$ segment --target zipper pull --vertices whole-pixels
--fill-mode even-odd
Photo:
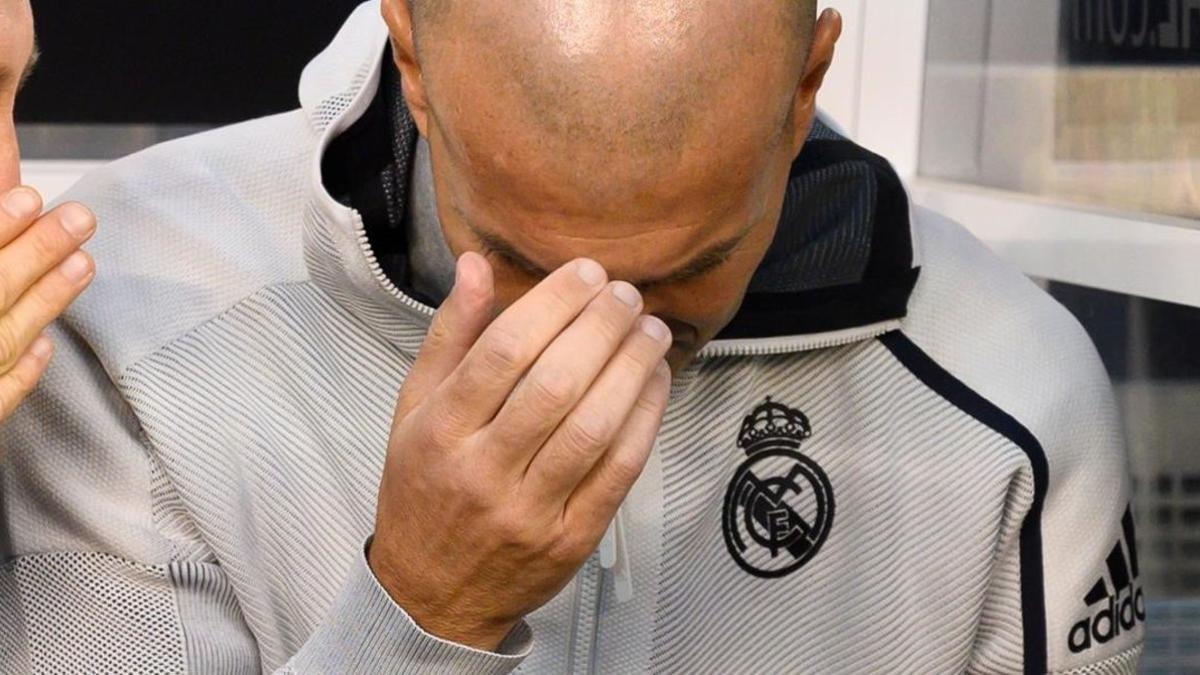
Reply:
[[[599,559],[601,567],[607,570],[610,570],[615,566],[617,554],[616,543],[616,532],[617,518],[619,518],[619,510],[618,515],[610,522],[602,539],[599,546]]]
[[[617,513],[615,520],[615,538],[615,559],[612,568],[614,583],[614,594],[618,603],[625,603],[633,598],[633,589],[631,569],[627,545],[627,537],[623,521],[623,506]]]

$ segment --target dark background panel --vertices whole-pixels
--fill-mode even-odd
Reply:
[[[1049,282],[1048,291],[1076,317],[1088,332],[1104,361],[1110,375],[1117,383],[1142,379],[1191,382],[1200,381],[1200,350],[1197,346],[1200,335],[1200,308],[1136,297],[1059,282]]]
[[[32,0],[43,58],[19,100],[16,119],[21,123],[210,125],[227,123],[296,108],[298,77],[305,64],[327,44],[360,0],[93,0],[86,1]]]
[[[1127,64],[1194,65],[1200,62],[1200,4],[1193,0],[1059,0],[1061,8],[1060,39],[1064,61],[1071,64]]]

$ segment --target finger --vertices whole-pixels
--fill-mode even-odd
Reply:
[[[642,297],[631,284],[620,281],[611,284],[591,301],[583,313],[550,344],[516,387],[490,425],[491,440],[487,446],[509,451],[496,457],[497,461],[516,466],[523,472],[536,452],[559,424],[578,403],[624,341],[642,308]]]
[[[653,448],[669,399],[671,376],[665,361],[656,368],[655,373],[645,385],[629,417],[617,438],[572,494],[566,504],[564,515],[568,528],[574,528],[598,540],[614,514],[643,470]]]
[[[71,203],[63,205],[44,215],[14,240],[0,250],[0,312],[7,311],[29,289],[31,285],[64,260],[93,234],[95,227],[95,218],[89,210],[78,204]]]
[[[518,300],[489,325],[439,391],[439,405],[442,413],[453,418],[458,425],[473,431],[481,428],[493,418],[520,379],[548,345],[567,327],[605,286],[607,275],[598,263],[584,258],[566,264],[548,276],[532,290]]]
[[[670,346],[671,334],[667,326],[656,317],[646,316],[640,319],[638,329],[632,331],[576,408],[564,419],[529,465],[526,481],[536,495],[564,502],[589,473],[621,432]]]
[[[7,419],[16,408],[29,394],[45,371],[53,352],[53,343],[44,335],[37,339],[17,361],[12,368],[0,376],[0,423]]]
[[[417,359],[405,380],[397,407],[397,417],[401,418],[434,390],[458,365],[491,320],[495,299],[492,267],[482,255],[468,252],[461,256],[457,262],[455,284],[449,295],[435,314]]]
[[[47,325],[54,320],[91,281],[94,276],[94,264],[90,256],[84,251],[77,251],[55,269],[36,282],[13,306],[7,313],[0,317],[0,372],[7,371]]]
[[[18,186],[7,193],[0,202],[0,247],[7,245],[29,226],[35,219],[42,209],[42,201],[38,192],[25,186]]]

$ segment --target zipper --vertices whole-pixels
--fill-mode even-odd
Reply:
[[[362,253],[375,280],[386,291],[402,303],[409,309],[427,318],[432,318],[436,310],[412,298],[400,290],[384,272],[377,258],[370,245],[363,218],[357,209],[349,208],[355,235]]]
[[[715,340],[701,350],[698,357],[705,358],[736,356],[765,356],[824,349],[841,346],[876,338],[900,328],[902,324],[900,319],[894,319],[851,329],[810,335],[788,336],[769,338],[757,338],[734,340]]]
[[[575,618],[570,642],[568,664],[570,673],[586,673],[590,675],[596,672],[598,657],[596,646],[598,638],[600,614],[604,588],[604,575],[596,555],[592,555],[585,563],[576,576],[576,591],[573,614]]]

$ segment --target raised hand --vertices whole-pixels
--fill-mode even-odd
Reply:
[[[667,405],[670,376],[664,357],[671,343],[670,331],[660,319],[642,315],[643,303],[635,287],[623,282],[608,282],[606,272],[592,260],[577,260],[563,266],[492,321],[494,297],[490,265],[480,256],[468,253],[459,260],[456,286],[434,319],[430,334],[399,396],[379,498],[375,537],[368,556],[373,572],[394,599],[427,633],[482,649],[494,649],[522,617],[549,601],[570,579],[597,546],[614,514],[645,465]]]
[[[42,202],[35,190],[21,187],[0,198],[0,421],[6,418],[33,388],[48,364],[53,348],[51,341],[40,333],[88,286],[94,276],[94,265],[90,256],[78,248],[95,232],[96,220],[89,210],[76,203],[64,204],[46,214],[41,214]]]
[[[19,155],[13,121],[16,93],[33,53],[33,22],[28,0],[0,0],[0,420],[1,424],[34,387],[49,362],[53,346],[41,333],[90,282],[94,274],[92,259],[78,248],[92,235],[96,224],[92,213],[79,204],[67,204],[43,215],[41,196],[31,188],[17,186],[20,181]]]

